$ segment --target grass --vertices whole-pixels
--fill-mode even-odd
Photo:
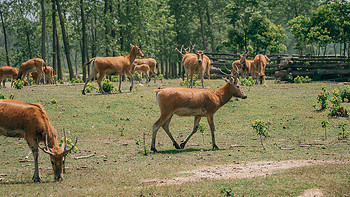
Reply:
[[[40,151],[39,166],[46,182],[35,185],[31,179],[34,169],[31,155],[28,162],[21,162],[30,150],[24,139],[0,137],[0,174],[6,174],[0,184],[0,196],[45,196],[49,195],[60,196],[102,196],[106,195],[121,196],[219,196],[222,188],[231,187],[236,196],[295,196],[310,188],[321,188],[326,192],[326,196],[350,195],[350,166],[337,164],[318,165],[285,170],[270,176],[248,179],[222,180],[205,180],[193,183],[185,183],[181,185],[155,186],[142,183],[142,180],[169,178],[179,176],[178,172],[196,169],[202,166],[211,166],[258,161],[312,159],[323,160],[350,160],[350,140],[337,141],[338,127],[340,122],[349,122],[348,118],[328,118],[328,110],[317,112],[311,106],[316,103],[316,97],[324,83],[296,84],[275,84],[271,81],[267,81],[268,86],[252,86],[248,92],[248,87],[242,87],[248,98],[244,100],[234,98],[219,110],[214,117],[217,144],[222,150],[212,151],[210,132],[206,119],[201,120],[207,124],[204,134],[204,144],[201,132],[196,133],[191,139],[184,150],[176,150],[163,129],[158,131],[156,147],[160,153],[144,156],[143,147],[136,145],[135,140],[142,139],[144,131],[146,135],[146,144],[150,147],[153,123],[159,118],[159,110],[153,90],[158,86],[152,82],[144,87],[137,87],[129,92],[129,82],[121,84],[123,93],[116,93],[105,95],[90,93],[85,96],[81,94],[82,84],[51,86],[40,86],[26,87],[21,90],[10,88],[0,89],[7,98],[12,92],[16,100],[42,104],[47,112],[52,123],[58,132],[59,137],[63,136],[62,127],[66,129],[68,137],[73,138],[78,137],[78,153],[70,155],[66,163],[67,169],[63,182],[54,182],[49,156]],[[170,124],[170,130],[179,143],[191,132],[194,118],[174,116]],[[267,151],[262,150],[259,139],[250,124],[257,119],[271,122],[270,131],[271,137],[264,142]],[[219,89],[226,83],[222,80],[205,81],[206,87],[215,90]],[[180,80],[167,80],[162,82],[162,88],[179,86]],[[322,120],[328,120],[327,134],[328,138],[324,140],[324,130],[321,126]],[[88,155],[96,152],[93,158],[74,160],[76,156]],[[342,85],[327,83],[327,89],[332,90]],[[349,110],[350,103],[342,103],[344,107]],[[230,148],[232,144],[246,146]],[[56,104],[51,103],[52,98],[56,99]],[[125,135],[120,135],[123,129]]]

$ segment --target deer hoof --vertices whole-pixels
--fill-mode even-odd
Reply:
[[[176,149],[181,149],[181,147],[176,143],[172,144],[174,145]]]
[[[43,180],[42,179],[41,177],[36,177],[32,176],[34,177],[32,178],[35,183],[39,183]]]
[[[213,145],[213,150],[219,150],[220,149],[217,145]]]
[[[82,94],[85,95],[86,95],[84,90],[82,90]]]
[[[180,145],[181,149],[184,149],[185,145],[185,143],[181,143]]]
[[[152,147],[151,150],[152,151],[155,153],[158,152],[157,149]]]

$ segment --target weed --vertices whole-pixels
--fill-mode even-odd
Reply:
[[[332,116],[344,117],[348,117],[349,116],[347,111],[342,107],[341,106],[342,99],[341,98],[341,94],[339,90],[340,89],[334,89],[333,92],[333,96],[330,100],[331,104],[330,111],[329,115]]]
[[[350,86],[348,85],[347,85],[345,86],[344,87],[340,89],[340,96],[342,100],[342,102],[345,102],[345,99],[349,100],[347,101],[350,102]]]
[[[221,194],[227,197],[234,196],[234,194],[232,190],[232,188],[223,188],[220,192]]]
[[[148,144],[145,143],[145,132],[143,132],[143,140],[141,145],[141,139],[139,138],[140,139],[135,139],[136,146],[137,145],[140,147],[141,146],[140,152],[141,151],[146,157],[149,153],[149,149]]]
[[[348,125],[342,122],[338,125],[338,128],[342,128],[341,129],[342,132],[339,132],[338,135],[338,140],[342,139],[344,140],[349,137],[349,133],[350,132],[346,131],[346,125]]]
[[[215,73],[211,74],[211,78],[216,79],[217,75],[218,74]]]
[[[200,122],[198,126],[198,128],[202,135],[203,139],[203,145],[204,143],[204,132],[206,129],[207,128],[205,123],[201,122]]]
[[[299,75],[293,79],[294,83],[310,83],[312,79],[307,76],[306,77],[300,76]]]
[[[293,77],[292,73],[289,73],[286,77],[287,81],[289,82],[293,82]]]
[[[156,79],[161,81],[161,83],[164,79],[164,78],[163,74],[158,74],[160,75],[156,76]]]
[[[56,104],[57,102],[55,98],[52,98],[51,101],[52,104]]]
[[[117,76],[112,76],[111,79],[112,82],[118,82],[119,81],[119,77]]]
[[[109,93],[113,92],[115,88],[115,86],[110,80],[105,78],[102,82],[101,86],[102,86],[103,91]],[[98,90],[96,91],[101,92],[99,88],[96,89]]]
[[[69,82],[72,83],[83,83],[84,81],[82,79],[78,78],[74,78]]]
[[[322,121],[321,125],[323,126],[321,127],[325,129],[325,140],[327,137],[326,133],[327,125],[330,123],[328,121],[324,120],[325,121]]]
[[[24,85],[24,81],[23,81],[19,79],[20,80],[16,80],[13,84],[13,86],[17,89],[23,89]]]
[[[321,93],[320,92],[317,96],[317,103],[321,104],[320,105],[320,108],[317,108],[317,107],[314,103],[313,107],[317,110],[323,110],[327,108],[327,101],[330,94],[328,89],[327,91],[325,84],[324,86],[323,84],[322,88]]]
[[[68,152],[65,153],[64,157],[66,157],[71,153],[76,153],[78,152],[78,148],[76,145],[73,149]],[[71,138],[67,138],[66,141],[67,139],[67,145],[66,143],[67,149],[67,150],[71,149],[73,145]],[[64,137],[62,137],[59,144],[61,147],[64,142]]]
[[[265,122],[261,120],[258,119],[254,121],[251,125],[255,130],[258,135],[259,135],[261,144],[264,150],[265,150],[265,148],[263,144],[262,137],[270,137],[270,133],[268,131],[268,126],[272,124],[269,121]]]
[[[13,100],[14,98],[14,94],[12,92],[9,97],[9,99]]]
[[[0,99],[7,99],[7,97],[4,97],[6,96],[2,93],[0,93]]]
[[[93,84],[89,83],[86,85],[85,93],[86,92],[87,93],[91,93],[93,89],[97,89],[96,88]]]

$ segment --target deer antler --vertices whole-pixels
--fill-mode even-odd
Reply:
[[[74,144],[69,143],[73,146],[71,148],[67,150],[67,141],[65,129],[63,127],[64,137],[64,144],[62,144],[64,152],[63,150],[63,154],[69,152],[76,146],[78,138],[77,137]]]
[[[177,46],[176,49],[183,57],[182,49],[183,50],[184,45],[182,45],[181,48],[181,50],[178,50]]]
[[[194,46],[190,40],[191,47],[193,48],[189,49],[189,53],[190,52],[193,50],[195,50],[195,43]]]
[[[37,144],[40,149],[44,152],[48,154],[53,155],[53,154],[48,147],[47,138],[48,138],[47,135],[47,131],[45,137],[45,143],[44,141],[45,145],[45,149],[39,145],[38,138],[37,140]]]

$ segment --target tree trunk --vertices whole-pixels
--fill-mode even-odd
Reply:
[[[202,14],[201,7],[201,3],[200,5],[199,0],[196,0],[197,4],[198,12],[199,17],[201,26],[201,33],[202,39],[204,50],[207,50],[206,42],[205,38],[204,27]]]
[[[120,33],[119,31],[120,37],[120,50],[123,51],[124,49],[124,37],[123,28],[124,27],[120,26]],[[121,14],[121,0],[118,0],[118,16],[120,22],[122,17]]]
[[[72,67],[70,56],[70,51],[69,44],[68,40],[66,36],[65,26],[64,26],[65,24],[61,8],[59,2],[59,0],[56,0],[56,3],[59,17],[61,26],[63,40],[66,56],[68,69],[69,71],[69,76],[71,81],[74,77],[74,73]]]
[[[56,48],[57,54],[57,71],[58,79],[62,80],[63,82],[63,75],[61,62],[60,51],[60,47],[58,35],[57,30],[56,32],[56,36],[55,34],[56,40],[56,44],[57,50]]]
[[[30,40],[30,36],[28,31],[26,31],[27,42],[29,54],[29,59],[32,59],[32,53]]]
[[[52,65],[54,70],[56,74],[58,73],[57,66],[57,43],[56,38],[57,40],[56,34],[57,36],[56,19],[56,11],[55,0],[51,0],[52,6],[52,21],[53,37],[53,60]]]
[[[82,49],[81,54],[82,52],[82,57],[83,75],[83,81],[86,81],[86,67],[83,66],[84,63],[87,62],[87,58],[86,56],[87,52],[86,31],[86,27],[84,13],[84,1],[82,0],[80,0],[81,17],[82,29]]]
[[[45,4],[45,0],[41,0],[41,4],[42,16],[42,44],[41,48],[42,58],[45,62],[46,60],[46,51],[45,47],[46,31],[46,21]]]
[[[9,56],[8,52],[7,37],[6,28],[3,17],[2,11],[0,9],[0,13],[2,25],[4,37],[5,46],[6,56],[7,65],[10,66]]]
[[[108,10],[109,4],[109,0],[105,0],[104,14],[104,18],[105,32],[105,48],[106,46],[105,50],[106,54],[105,55],[107,58],[109,55],[109,41],[108,37],[109,31],[109,23],[108,25],[109,17]]]
[[[214,39],[213,32],[211,28],[211,19],[209,9],[209,1],[206,5],[206,11],[208,26],[209,35],[211,40],[211,49],[213,53],[215,50],[215,44]]]

